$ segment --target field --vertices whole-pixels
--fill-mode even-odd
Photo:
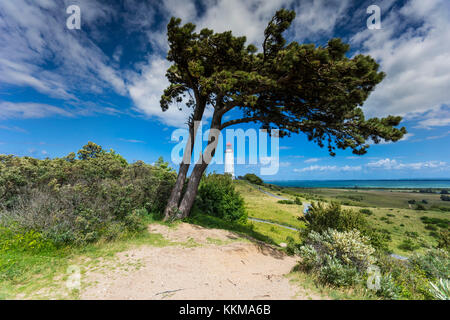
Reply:
[[[440,194],[422,193],[417,190],[408,190],[366,189],[362,190],[346,189],[327,189],[283,188],[279,190],[275,190],[266,185],[261,188],[283,198],[293,199],[297,196],[304,202],[323,201],[327,202],[334,201],[340,202],[344,208],[355,210],[363,210],[368,213],[366,217],[370,224],[390,234],[392,239],[388,247],[394,254],[408,256],[415,252],[423,252],[429,247],[437,245],[436,235],[438,231],[449,228],[448,212],[438,208],[450,208],[450,202],[440,200]],[[235,185],[244,197],[249,217],[257,218],[301,229],[305,224],[296,218],[303,214],[303,206],[278,203],[278,199],[265,194],[243,181],[236,181]],[[274,239],[276,243],[284,242],[286,237],[295,235],[295,239],[299,239],[297,232],[285,229],[281,227],[254,222],[256,230]],[[416,210],[418,204],[422,204],[425,210]],[[411,200],[415,200],[415,205],[407,202]]]

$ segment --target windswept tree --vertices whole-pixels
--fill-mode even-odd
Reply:
[[[274,15],[264,32],[264,39],[260,53],[253,44],[246,45],[246,37],[234,37],[230,31],[219,33],[203,28],[199,33],[195,32],[195,25],[191,23],[181,25],[181,19],[172,18],[168,25],[169,52],[167,58],[172,64],[166,74],[170,84],[165,90],[160,102],[163,112],[171,105],[187,101],[186,107],[193,109],[187,122],[189,130],[189,138],[179,170],[178,177],[165,210],[165,219],[183,218],[188,216],[195,199],[200,180],[208,165],[204,158],[195,163],[186,188],[184,186],[189,168],[196,134],[195,121],[202,121],[206,108],[212,108],[213,114],[210,123],[210,129],[221,130],[233,125],[252,122],[267,130],[278,129],[280,137],[302,132],[321,147],[327,146],[330,155],[334,156],[336,149],[352,149],[354,154],[361,155],[367,152],[368,140],[378,143],[382,139],[386,141],[398,141],[406,132],[405,127],[397,128],[402,117],[394,116],[366,119],[361,107],[375,87],[385,76],[374,59],[369,56],[358,54],[351,59],[346,56],[350,46],[339,39],[331,39],[325,47],[312,44],[287,43],[283,35],[295,17],[295,12],[281,9]],[[204,157],[213,156],[218,142],[217,136],[210,133]],[[224,114],[240,108],[242,116],[231,120],[223,121]]]

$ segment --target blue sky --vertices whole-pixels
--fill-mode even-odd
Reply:
[[[296,9],[297,17],[286,35],[289,40],[324,44],[329,38],[339,36],[351,44],[350,56],[359,53],[370,54],[380,63],[387,76],[364,104],[363,109],[368,116],[402,115],[409,134],[400,142],[371,146],[367,155],[355,157],[350,151],[339,151],[336,157],[330,157],[327,151],[310,142],[302,134],[280,139],[280,167],[277,176],[262,177],[268,179],[347,179],[450,178],[450,32],[450,3],[444,0],[414,1],[304,1],[282,0],[262,1],[212,0],[196,1],[184,0],[152,1],[32,0],[0,1],[0,153],[42,157],[60,157],[77,150],[88,141],[93,141],[108,149],[113,148],[129,161],[142,160],[152,164],[160,155],[169,160],[174,143],[170,141],[173,130],[183,127],[188,110],[179,111],[176,106],[163,113],[159,106],[159,97],[166,86],[165,71],[169,65],[165,58],[167,50],[165,27],[171,16],[181,17],[184,22],[193,21],[199,28],[206,27],[219,31],[232,30],[235,35],[246,35],[249,42],[260,45],[265,26],[275,11],[282,7]],[[66,8],[74,3],[81,8],[81,30],[68,30],[66,26]],[[368,30],[366,7],[376,3],[381,9],[381,30]],[[236,165],[236,175],[252,172],[259,174],[260,165]],[[223,172],[223,166],[213,165],[208,169]],[[236,128],[249,129],[253,125],[243,125]]]

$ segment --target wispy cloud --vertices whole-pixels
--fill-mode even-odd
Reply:
[[[381,63],[381,69],[388,75],[370,96],[364,106],[369,115],[383,116],[388,114],[405,115],[432,110],[438,110],[442,104],[450,103],[450,35],[448,31],[450,27],[450,7],[447,0],[432,0],[428,1],[416,0],[411,0],[400,6],[394,1],[384,1],[385,6],[382,18],[382,30],[372,30],[366,29],[356,34],[352,39],[353,45],[362,46],[362,52],[369,54]],[[449,125],[449,119],[437,118],[423,122],[423,126]],[[412,29],[412,25],[418,26]]]
[[[299,173],[306,172],[319,171],[317,172],[336,171],[342,171],[346,172],[351,171],[358,171],[362,170],[362,166],[350,166],[346,165],[344,166],[340,166],[332,165],[334,166],[327,165],[323,166],[315,165],[311,165],[311,166],[303,168],[297,169],[299,168],[293,169],[293,171]]]
[[[58,107],[50,105],[37,103],[22,103],[4,102],[0,102],[0,119],[23,118],[42,118],[52,116],[58,116],[71,117],[74,115],[68,111]]]
[[[146,143],[145,141],[132,139],[128,139],[120,138],[119,140],[124,142],[135,143]]]
[[[375,162],[371,162],[366,165],[369,168],[375,169],[392,170],[413,170],[434,169],[444,168],[448,167],[447,163],[443,161],[427,161],[423,162],[405,163],[400,162],[394,159],[386,158],[387,159],[382,159]]]
[[[28,132],[24,129],[16,126],[12,126],[0,125],[0,129],[3,130],[11,131],[16,132],[22,133],[26,133]]]
[[[310,158],[305,160],[304,159],[304,163],[314,163],[320,161],[320,159],[318,158]]]

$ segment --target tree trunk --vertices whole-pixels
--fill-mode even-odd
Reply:
[[[191,174],[186,191],[181,201],[176,218],[181,219],[186,218],[189,214],[195,201],[196,196],[198,191],[198,187],[203,174],[208,166],[211,160],[215,153],[218,142],[220,131],[221,130],[217,131],[221,124],[221,114],[214,113],[211,125],[211,129],[208,140],[208,145],[205,150],[199,162],[195,166]],[[207,160],[205,163],[205,158]]]
[[[176,218],[181,219],[185,218],[188,216],[193,205],[198,191],[198,187],[202,176],[208,165],[209,164],[203,163],[196,164],[190,176],[186,192],[184,194],[177,213]]]
[[[165,209],[164,214],[164,221],[169,220],[175,213],[178,209],[178,207],[187,174],[190,164],[188,163],[181,163],[179,171],[175,185],[172,191]]]
[[[164,212],[164,222],[174,217],[178,210],[178,205],[179,205],[184,185],[189,168],[198,127],[197,122],[201,120],[206,105],[201,105],[195,112],[192,121],[189,125],[189,137],[184,151],[182,163],[181,162],[176,182],[174,188],[173,188]]]

